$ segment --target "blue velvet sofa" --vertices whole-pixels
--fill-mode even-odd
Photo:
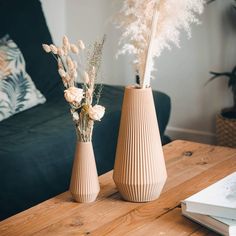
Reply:
[[[9,34],[18,45],[24,56],[28,72],[31,76],[37,87],[45,96],[48,100],[45,104],[37,106],[26,111],[20,113],[0,122],[0,216],[0,220],[15,214],[68,189],[73,159],[74,150],[76,139],[75,131],[73,125],[69,112],[69,108],[63,97],[63,92],[60,79],[58,77],[55,63],[48,55],[44,54],[40,46],[44,42],[50,43],[52,40],[46,24],[42,10],[40,1],[36,0],[25,1],[11,0],[4,0],[0,2],[0,37]],[[106,107],[106,113],[101,122],[96,124],[94,130],[93,143],[97,166],[99,174],[105,173],[113,168],[115,153],[124,87],[104,85],[103,91],[100,103]],[[161,137],[163,144],[167,143],[170,140],[164,134],[169,119],[170,111],[170,98],[166,94],[159,92],[153,92],[158,118]]]

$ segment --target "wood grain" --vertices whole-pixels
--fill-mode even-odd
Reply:
[[[101,188],[98,200],[94,203],[88,204],[80,204],[73,202],[68,192],[62,194],[42,203],[26,211],[0,222],[0,235],[89,235],[143,235],[148,232],[158,232],[155,234],[146,234],[150,235],[217,235],[182,217],[177,207],[181,201],[192,194],[213,183],[236,170],[236,150],[228,148],[212,146],[184,141],[176,141],[164,147],[164,153],[166,161],[168,175],[168,179],[160,198],[154,202],[146,203],[132,203],[123,201],[117,191],[112,179],[112,171],[99,177]],[[171,224],[169,233],[165,234],[160,234],[166,230],[162,225],[169,224],[167,220],[173,214],[178,216]]]
[[[74,202],[69,192],[65,192],[36,206],[18,214],[5,220],[0,223],[0,236],[17,235],[31,235],[40,230],[55,223],[64,218],[68,218],[74,212],[87,207],[92,204],[79,204]],[[112,172],[110,172],[105,175],[99,177],[100,181],[101,191],[97,201],[93,204],[97,204],[105,198],[117,192],[116,188],[112,180]]]
[[[165,214],[162,215],[155,220],[150,223],[147,224],[143,227],[141,227],[137,228],[130,232],[125,233],[125,236],[129,235],[142,236],[146,234],[148,231],[148,234],[153,236],[164,235],[171,235],[186,236],[190,235],[193,231],[195,232],[199,232],[202,228],[200,225],[193,222],[185,218],[181,215],[181,210],[180,208],[176,208],[174,209],[169,211]]]
[[[139,206],[134,209],[126,214],[119,217],[105,225],[97,229],[90,234],[92,235],[122,235],[127,233],[138,227],[145,225],[159,217],[169,210],[173,209],[179,205],[180,201],[188,197],[206,187],[236,170],[236,158],[232,158],[221,163],[188,180],[169,190],[163,193],[159,199],[155,201],[149,203],[142,206]]]

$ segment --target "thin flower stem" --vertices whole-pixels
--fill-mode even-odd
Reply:
[[[58,62],[58,58],[51,52],[50,52],[54,59]]]
[[[67,69],[64,61],[62,57],[58,55],[58,56],[60,59],[63,67],[66,72],[67,70]]]

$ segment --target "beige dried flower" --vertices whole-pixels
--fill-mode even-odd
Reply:
[[[88,112],[89,117],[93,120],[95,120],[100,121],[103,116],[104,116],[105,112],[105,107],[104,107],[100,105],[96,105],[92,107],[92,106],[89,107]]]
[[[58,65],[58,72],[62,80],[64,87],[65,87],[64,96],[66,100],[70,105],[70,109],[73,120],[76,125],[77,134],[80,141],[87,142],[92,140],[92,134],[95,120],[100,120],[103,116],[105,111],[104,107],[98,105],[92,106],[92,104],[98,104],[101,92],[101,89],[97,89],[95,93],[95,84],[98,72],[100,67],[102,50],[105,38],[100,42],[96,42],[84,52],[82,50],[86,49],[82,40],[79,40],[76,45],[70,43],[68,38],[64,35],[61,47],[57,47],[53,44],[49,45],[43,45],[44,50],[47,52],[52,52],[54,57],[57,61]],[[81,88],[76,87],[78,72],[80,72],[81,78],[84,83],[81,90]],[[72,54],[78,54],[78,62],[72,59],[76,56]],[[96,101],[92,100],[94,95],[96,97]]]
[[[69,70],[73,70],[74,68],[74,64],[70,56],[68,56],[67,55],[66,62],[68,66]]]
[[[50,48],[52,53],[55,54],[57,54],[58,50],[56,46],[52,44],[50,44]]]
[[[62,59],[58,58],[58,68],[61,69],[59,68],[63,69],[63,65],[61,60]]]
[[[170,49],[173,43],[179,47],[180,37],[180,33],[182,29],[186,31],[189,37],[191,36],[190,28],[191,24],[199,23],[197,15],[202,13],[205,2],[205,0],[157,0],[122,0],[122,7],[117,18],[117,26],[122,29],[122,34],[120,40],[122,47],[118,52],[118,54],[133,54],[135,57],[134,64],[140,76],[140,85],[142,88],[150,86],[151,73],[154,68],[154,58],[159,57],[164,49]]]
[[[58,71],[60,76],[63,78],[65,78],[67,74],[66,73],[64,69],[60,68]]]
[[[75,44],[71,44],[70,47],[70,49],[73,53],[78,54],[79,53],[79,49],[78,48]]]
[[[72,80],[70,76],[71,75],[66,74],[66,77],[65,75],[64,79],[67,83],[71,81]]]
[[[67,102],[72,103],[77,103],[79,104],[83,98],[84,96],[83,89],[82,89],[75,87],[69,87],[68,89],[64,91],[64,96]]]
[[[68,48],[67,47],[63,45],[62,48],[64,52],[64,55],[67,56],[68,54]]]
[[[49,53],[50,51],[51,53],[51,49],[50,46],[46,44],[42,44],[42,46],[45,52]]]
[[[63,38],[63,44],[66,48],[69,44],[69,40],[68,37],[64,35]]]
[[[80,40],[79,39],[78,44],[79,49],[84,50],[85,48],[85,46],[82,40]]]
[[[65,53],[63,49],[64,48],[58,48],[57,54],[62,57],[66,54]]]

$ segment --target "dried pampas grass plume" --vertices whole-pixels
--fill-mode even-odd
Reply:
[[[120,43],[123,47],[118,51],[118,55],[127,53],[136,55],[136,59],[134,63],[137,71],[139,72],[140,80],[140,84],[142,88],[149,87],[150,85],[150,81],[151,73],[154,68],[153,58],[160,56],[162,51],[167,48],[170,49],[172,43],[179,47],[179,42],[180,32],[183,28],[187,33],[189,37],[191,36],[190,25],[193,23],[198,24],[200,23],[196,16],[198,14],[202,14],[204,7],[205,0],[124,0],[123,7],[119,13],[116,21],[118,28],[121,28],[123,32],[120,39]]]

